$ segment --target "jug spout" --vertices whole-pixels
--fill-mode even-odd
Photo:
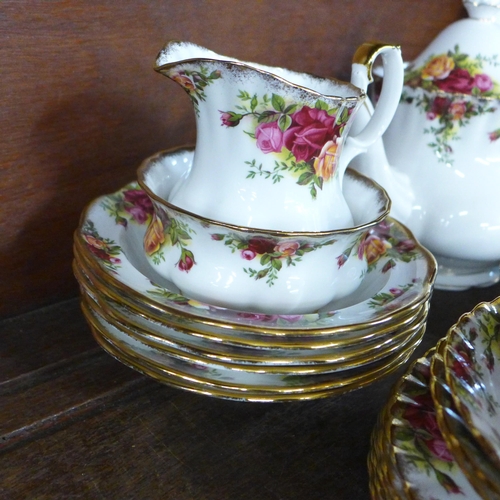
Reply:
[[[158,54],[156,60],[156,69],[166,65],[170,65],[178,63],[178,62],[193,59],[224,59],[224,56],[221,56],[210,50],[196,44],[188,42],[174,40],[166,44]]]

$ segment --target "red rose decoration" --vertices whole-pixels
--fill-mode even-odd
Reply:
[[[124,192],[124,200],[131,205],[124,208],[138,223],[142,224],[147,221],[148,216],[153,214],[154,209],[151,200],[144,191],[137,189],[132,189]]]
[[[292,120],[292,125],[284,132],[284,143],[287,149],[291,151],[295,157],[297,161],[309,161],[320,152],[322,148],[327,141],[332,140],[338,136],[338,131],[335,126],[335,117],[330,115],[324,110],[305,106],[291,116]]]
[[[446,92],[457,92],[461,93],[470,94],[471,91],[475,84],[474,79],[467,70],[459,68],[454,68],[450,73],[446,79],[440,80],[435,80],[435,83],[438,88]]]
[[[249,240],[248,245],[248,249],[256,253],[256,254],[260,254],[273,253],[275,247],[277,243],[272,240],[262,237],[254,237]]]

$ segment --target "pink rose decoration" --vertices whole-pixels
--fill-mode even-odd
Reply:
[[[225,112],[219,111],[221,114],[221,124],[227,127],[233,127],[237,126],[240,122],[242,117],[240,114],[238,114],[231,112]]]
[[[474,79],[467,70],[459,68],[454,68],[450,73],[447,78],[440,80],[435,80],[435,83],[438,88],[446,92],[456,92],[469,94],[474,86]]]
[[[491,78],[487,75],[485,74],[479,74],[474,76],[473,86],[478,88],[481,92],[486,92],[492,90],[493,86],[493,82]]]
[[[443,438],[435,438],[425,441],[425,442],[429,450],[434,456],[443,461],[450,462],[454,460],[453,456],[447,447],[445,442]]]
[[[242,318],[247,319],[266,322],[274,322],[279,317],[276,315],[272,315],[257,313],[250,313],[241,312],[237,313],[237,315]]]
[[[292,120],[292,125],[284,132],[284,143],[287,149],[291,151],[297,161],[309,161],[320,152],[326,142],[335,138],[338,136],[338,127],[335,126],[335,117],[330,115],[324,110],[305,106],[291,116]]]
[[[241,251],[241,255],[243,259],[248,260],[253,260],[256,256],[256,252],[250,249],[244,249],[242,250]]]
[[[489,139],[493,142],[499,139],[500,137],[500,129],[498,129],[488,134]]]
[[[274,251],[275,251],[282,254],[286,256],[290,256],[295,254],[298,249],[300,248],[300,244],[298,242],[294,241],[286,241],[277,245],[274,249]]]
[[[280,153],[283,147],[283,133],[278,126],[278,122],[271,122],[269,123],[262,123],[258,125],[255,131],[255,137],[257,141],[257,146],[265,153]]]

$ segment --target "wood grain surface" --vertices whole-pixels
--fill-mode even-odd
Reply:
[[[195,138],[194,117],[188,98],[177,85],[153,71],[154,58],[164,42],[171,39],[189,40],[234,57],[344,79],[349,79],[351,58],[357,46],[368,39],[401,43],[405,59],[411,60],[449,23],[466,15],[459,0],[346,1],[254,0],[241,1],[219,0],[163,0],[81,1],[3,0],[0,4],[0,131],[0,317],[7,317],[77,295],[76,283],[71,274],[71,240],[80,212],[92,198],[111,191],[136,178],[135,171],[141,160],[159,150],[193,142]]]
[[[97,347],[79,309],[78,299],[74,299],[0,322],[0,499],[5,500],[56,500],[60,499],[109,500],[369,500],[367,457],[370,446],[370,436],[378,416],[387,401],[390,389],[405,368],[363,389],[334,398],[307,402],[279,403],[242,403],[215,399],[162,385],[127,368]],[[433,346],[460,317],[481,301],[490,301],[500,294],[499,285],[460,293],[435,291],[431,303],[427,332],[413,359]]]

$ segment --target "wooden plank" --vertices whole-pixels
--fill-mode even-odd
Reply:
[[[0,374],[4,359],[30,357],[29,350],[39,336],[50,338],[59,346],[39,364],[32,362],[22,365],[0,384],[0,427],[11,441],[0,449],[0,497],[12,500],[30,498],[43,500],[57,498],[215,500],[230,498],[235,500],[316,499],[369,499],[366,460],[373,426],[399,373],[361,390],[332,399],[284,404],[242,403],[215,399],[167,387],[139,375],[97,350],[89,340],[78,351],[70,347],[83,341],[79,337],[91,335],[78,307],[78,300],[72,300],[43,309],[25,316],[0,322],[0,336],[13,335],[8,344],[0,343]],[[432,299],[427,332],[415,356],[421,355],[441,338],[462,313],[469,311],[480,301],[490,301],[500,294],[500,285],[457,293],[435,291]],[[45,340],[34,349],[43,356]]]

